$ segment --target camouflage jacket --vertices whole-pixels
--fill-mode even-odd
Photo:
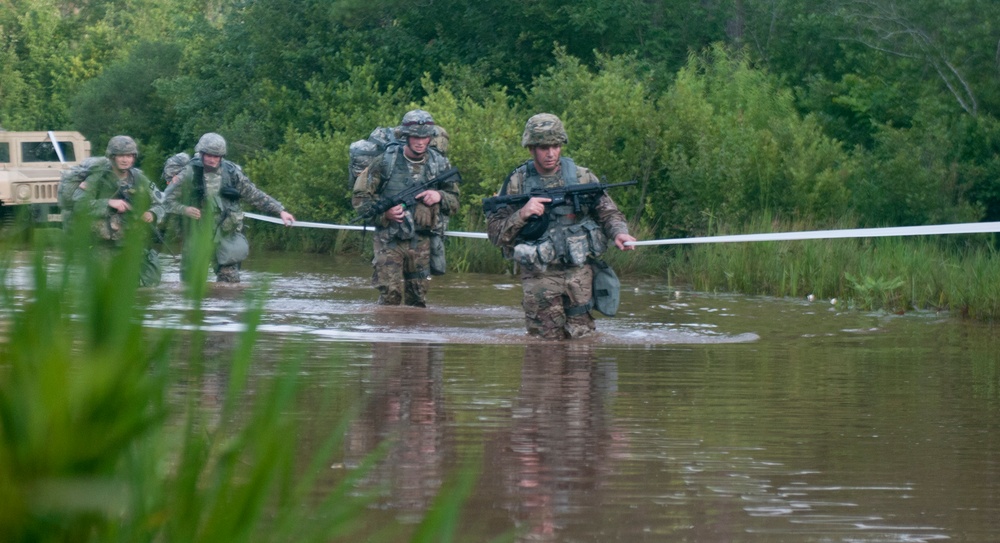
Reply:
[[[355,210],[360,210],[383,197],[392,195],[392,186],[404,187],[416,183],[423,183],[438,176],[442,171],[452,168],[449,160],[434,148],[428,148],[425,160],[421,163],[411,163],[404,157],[402,145],[391,151],[386,151],[358,176],[353,188],[352,205]],[[441,195],[441,202],[435,206],[437,215],[434,220],[434,231],[443,231],[451,214],[458,210],[460,199],[458,183],[450,182],[436,189]],[[377,234],[387,240],[394,237],[406,239],[406,235],[398,231],[397,225],[391,224],[382,217],[375,221]],[[424,225],[417,224],[413,226],[418,232]],[[412,221],[413,215],[408,213],[406,218]],[[424,204],[418,203],[418,207]]]
[[[519,243],[518,234],[528,221],[521,218],[517,208],[507,206],[497,210],[488,217],[487,227],[489,240],[504,251],[504,255],[509,258],[514,246]],[[596,205],[589,209],[589,216],[599,224],[609,240],[614,240],[617,235],[629,233],[626,218],[606,192],[598,200]],[[522,194],[528,171],[528,161],[512,171],[501,187],[501,194]],[[600,183],[597,177],[588,168],[576,166],[578,184]],[[565,185],[560,169],[552,174],[541,176],[542,185],[546,187],[560,187]],[[586,217],[578,217],[579,221],[583,221]]]
[[[205,212],[207,207],[211,205],[211,211],[220,225],[224,223],[223,231],[242,231],[242,204],[244,203],[267,214],[279,215],[285,209],[281,203],[261,190],[248,178],[239,165],[224,159],[216,171],[205,170],[200,156],[195,156],[181,173],[177,181],[169,185],[164,193],[163,206],[167,212],[183,215],[185,207],[195,207]]]
[[[88,212],[93,221],[92,227],[102,239],[118,241],[122,238],[124,226],[135,220],[141,220],[140,216],[147,210],[153,213],[157,220],[164,218],[165,210],[159,199],[160,192],[139,168],[130,168],[124,180],[119,178],[109,167],[100,169],[87,177],[73,194],[74,207],[78,212],[83,211]],[[112,199],[124,199],[130,203],[131,209],[125,213],[120,213],[108,205]]]

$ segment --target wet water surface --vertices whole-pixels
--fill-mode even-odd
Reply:
[[[561,343],[530,341],[524,336],[518,281],[504,276],[448,275],[433,279],[427,309],[377,307],[368,264],[351,258],[270,254],[251,257],[241,287],[214,286],[206,303],[212,340],[222,354],[240,329],[247,295],[256,285],[269,284],[257,364],[261,375],[272,373],[288,354],[288,344],[304,340],[307,346],[301,368],[306,390],[299,413],[307,440],[323,441],[343,419],[348,404],[360,409],[348,426],[342,460],[329,467],[334,480],[389,439],[388,450],[362,484],[383,490],[374,517],[406,524],[417,520],[449,475],[472,459],[483,467],[466,509],[458,541],[485,541],[514,529],[522,541],[599,542],[616,541],[769,542],[1000,541],[1000,356],[994,327],[930,313],[868,315],[825,302],[692,293],[651,279],[624,277],[620,316],[599,319],[596,339]],[[182,326],[186,303],[172,262],[163,288],[152,293],[146,321],[153,327]]]

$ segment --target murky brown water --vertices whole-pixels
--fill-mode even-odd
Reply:
[[[365,485],[386,488],[374,517],[406,523],[418,518],[448,476],[471,459],[481,459],[483,470],[465,510],[459,541],[486,541],[517,527],[522,541],[861,542],[945,540],[979,542],[1000,541],[1000,358],[995,327],[932,314],[874,315],[839,309],[829,303],[682,292],[652,279],[625,278],[620,317],[599,320],[599,338],[576,343],[543,343],[524,339],[517,280],[497,276],[451,275],[433,279],[428,310],[378,308],[369,281],[370,267],[357,259],[257,253],[246,266],[247,284],[270,283],[259,353],[262,375],[280,364],[290,340],[305,340],[309,347],[301,370],[307,386],[300,413],[308,440],[322,441],[342,419],[345,405],[361,406],[346,435],[342,461],[330,466],[334,478],[391,438],[387,455],[366,478]],[[239,326],[245,288],[216,287],[206,305],[214,343],[223,351]],[[178,326],[185,306],[172,263],[165,287],[153,295],[147,318],[152,326]],[[331,391],[341,409],[328,406]]]

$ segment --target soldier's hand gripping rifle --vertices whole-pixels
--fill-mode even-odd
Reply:
[[[537,189],[528,193],[493,196],[482,200],[484,212],[487,216],[505,206],[519,208],[529,201],[532,197],[547,198],[552,200],[544,204],[546,208],[546,213],[540,216],[533,216],[521,230],[519,238],[530,241],[540,238],[547,229],[549,221],[548,210],[554,207],[569,205],[573,207],[574,213],[580,213],[584,205],[593,205],[606,189],[625,186],[636,185],[637,181],[633,180],[626,182],[613,184],[597,183],[580,184],[546,189]]]
[[[123,199],[131,208],[134,204],[136,189],[131,185],[125,186],[120,184],[117,191],[111,199]],[[172,256],[177,256],[171,248],[159,228],[155,223],[155,213],[154,215],[154,222],[148,225],[157,241],[159,241],[162,247],[168,251]],[[146,211],[151,213],[151,209]],[[153,187],[152,182],[150,187]]]
[[[461,182],[461,178],[457,169],[453,167],[443,171],[438,176],[423,183],[411,185],[402,191],[391,196],[382,198],[368,207],[362,208],[362,212],[349,223],[368,222],[382,215],[390,209],[398,205],[413,206],[417,204],[416,196],[424,191],[433,189],[447,182]]]

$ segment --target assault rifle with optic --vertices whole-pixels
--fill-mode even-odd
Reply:
[[[575,212],[579,212],[584,204],[589,204],[595,201],[606,189],[618,187],[636,185],[637,181],[633,180],[626,182],[613,184],[597,183],[580,184],[546,189],[537,189],[528,193],[508,195],[493,196],[482,200],[484,212],[490,214],[502,207],[508,205],[520,207],[533,197],[550,198],[551,202],[545,203],[545,207],[555,207],[565,205],[572,205]]]
[[[627,182],[611,184],[599,183],[576,184],[568,186],[543,189],[537,189],[527,193],[519,194],[493,196],[482,200],[484,212],[487,216],[505,206],[521,207],[533,197],[548,198],[552,201],[545,204],[546,211],[550,208],[567,205],[571,205],[575,213],[579,213],[584,205],[593,205],[606,189],[634,185],[638,183],[635,179]],[[549,216],[548,212],[539,217],[533,217],[521,231],[519,235],[523,240],[534,240],[541,236],[548,227]]]
[[[382,198],[362,211],[359,215],[350,221],[350,223],[367,222],[380,216],[390,209],[398,205],[412,206],[416,205],[416,195],[439,186],[447,182],[461,183],[461,178],[457,168],[452,167],[441,172],[438,176],[423,183],[414,184],[391,196]]]

